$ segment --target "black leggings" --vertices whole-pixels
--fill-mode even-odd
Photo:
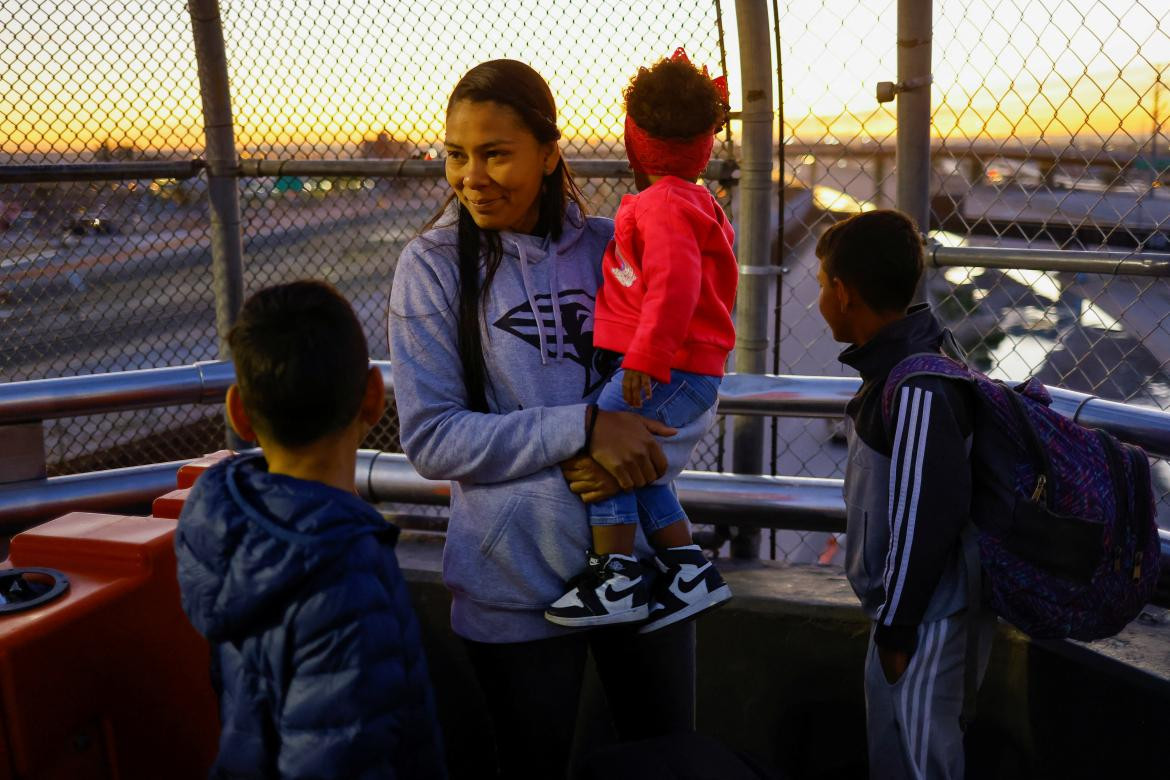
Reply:
[[[520,643],[495,644],[465,641],[471,662],[486,699],[494,729],[500,776],[509,780],[528,778],[551,780],[565,777],[573,742],[587,653],[591,650],[618,737],[626,741],[694,731],[695,717],[695,625],[689,622],[642,636],[627,628],[598,629],[556,638]]]

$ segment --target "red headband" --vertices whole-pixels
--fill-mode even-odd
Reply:
[[[631,168],[635,171],[649,175],[672,175],[687,179],[697,179],[707,166],[713,146],[714,131],[702,133],[689,139],[663,139],[652,136],[637,125],[633,118],[627,113],[625,124],[625,145]],[[712,81],[725,105],[728,97],[726,78],[722,76]],[[679,47],[670,59],[689,62],[684,49]],[[708,75],[706,67],[702,69],[704,76]]]
[[[690,139],[659,139],[643,131],[628,114],[625,123],[625,146],[631,169],[649,175],[673,175],[688,180],[698,178],[708,164],[713,146],[714,134],[710,132],[703,133]]]

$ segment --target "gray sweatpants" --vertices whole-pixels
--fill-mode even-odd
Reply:
[[[964,775],[963,733],[960,727],[963,693],[967,624],[967,615],[961,614],[919,626],[917,649],[902,677],[893,684],[886,681],[871,634],[865,668],[865,683],[870,780],[961,780]],[[983,680],[994,634],[995,617],[985,611],[980,618],[979,682]]]

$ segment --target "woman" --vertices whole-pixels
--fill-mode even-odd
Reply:
[[[550,624],[542,614],[580,567],[580,555],[591,543],[583,504],[567,487],[561,463],[583,499],[597,499],[652,482],[666,469],[662,451],[652,434],[668,437],[674,430],[632,414],[600,412],[591,404],[612,366],[592,346],[592,315],[603,252],[613,233],[613,221],[583,216],[579,193],[559,152],[554,99],[545,81],[529,66],[506,59],[477,65],[460,80],[449,99],[445,126],[446,174],[452,197],[433,225],[404,249],[396,270],[390,306],[389,331],[402,444],[413,465],[426,477],[453,480],[450,519],[444,555],[444,579],[452,594],[452,628],[464,640],[493,718],[499,765],[503,776],[553,778],[564,775],[572,742],[586,653],[592,651],[619,735],[625,740],[691,730],[694,718],[694,632],[690,624],[639,637],[630,630],[576,632]],[[650,550],[640,537],[638,551],[644,557]]]

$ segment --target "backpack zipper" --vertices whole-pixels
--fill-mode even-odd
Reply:
[[[1031,496],[1031,500],[1034,502],[1043,502],[1046,494],[1046,474],[1040,474],[1037,479],[1035,488]]]

